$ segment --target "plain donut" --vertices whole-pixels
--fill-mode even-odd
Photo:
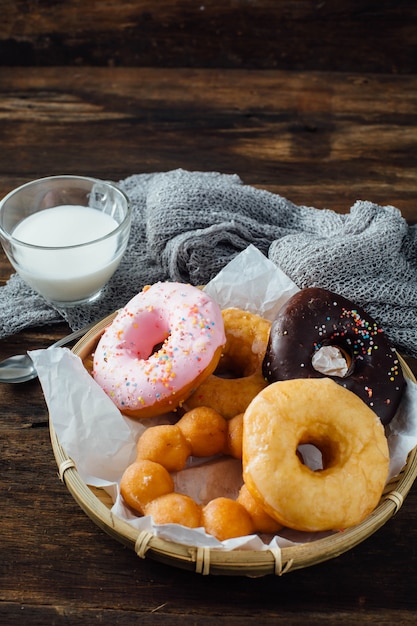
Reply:
[[[377,506],[387,479],[389,463],[389,453],[383,425],[375,414],[358,396],[327,378],[313,379],[296,379],[272,383],[252,401],[244,415],[243,448],[243,478],[250,492],[268,514],[284,526],[303,531],[340,530],[360,523]],[[316,446],[323,455],[323,468],[315,471],[304,465],[297,452],[298,446],[306,443]]]

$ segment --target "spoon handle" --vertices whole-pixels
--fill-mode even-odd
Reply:
[[[59,347],[67,344],[81,337],[99,322],[95,321],[81,329],[77,330],[66,336],[60,339],[49,347]]]

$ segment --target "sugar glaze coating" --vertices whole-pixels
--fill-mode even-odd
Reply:
[[[121,309],[98,343],[94,356],[93,377],[123,413],[136,417],[150,417],[176,409],[215,368],[220,358],[222,347],[226,341],[221,311],[216,302],[201,290],[193,286],[179,283],[157,283],[144,289]]]

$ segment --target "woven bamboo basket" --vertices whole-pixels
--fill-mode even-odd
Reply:
[[[151,558],[157,561],[204,575],[239,575],[251,577],[258,577],[271,574],[280,575],[317,564],[334,558],[353,548],[377,531],[399,510],[417,475],[417,447],[411,451],[401,473],[387,484],[377,508],[359,525],[314,541],[282,548],[276,551],[270,550],[263,551],[247,550],[222,551],[183,545],[162,539],[148,532],[139,531],[123,520],[113,515],[111,511],[112,502],[107,493],[101,489],[90,487],[82,480],[73,462],[61,445],[50,422],[51,443],[59,470],[59,476],[83,511],[90,517],[95,524],[121,543],[134,550],[140,558]],[[73,352],[83,359],[92,352],[105,327],[111,322],[116,314],[112,314],[101,321],[82,338],[73,348]],[[413,374],[403,359],[400,358],[405,375],[415,381]]]

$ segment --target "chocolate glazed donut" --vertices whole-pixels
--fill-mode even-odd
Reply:
[[[315,369],[312,362],[314,355],[324,346],[336,346],[346,360],[347,373],[343,376],[325,374],[331,379],[355,393],[377,414],[384,425],[389,424],[397,409],[406,384],[396,352],[376,322],[359,307],[343,297],[321,288],[306,288],[291,297],[280,310],[272,325],[268,345],[263,363],[263,373],[268,382],[300,378],[317,378],[325,375]]]

